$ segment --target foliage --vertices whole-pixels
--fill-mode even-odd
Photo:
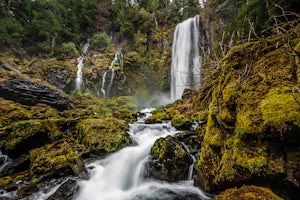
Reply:
[[[107,49],[110,44],[110,39],[108,35],[104,32],[102,32],[100,33],[94,34],[91,39],[90,43],[91,43],[90,49],[93,50],[98,51],[102,52],[100,51],[105,51],[105,49]]]
[[[54,51],[55,51],[55,56],[59,59],[66,60],[64,59],[71,58],[77,56],[79,52],[78,51],[75,44],[72,42],[66,42],[68,43],[63,43],[57,47]]]

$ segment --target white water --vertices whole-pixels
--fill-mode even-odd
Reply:
[[[75,82],[75,90],[77,91],[81,91],[82,86],[83,82],[82,70],[84,67],[84,62],[83,64],[84,57],[87,52],[90,45],[88,41],[87,43],[85,43],[82,47],[82,52],[80,56],[77,60],[77,72]]]
[[[129,134],[136,146],[127,147],[113,154],[105,159],[97,161],[87,166],[90,170],[90,180],[83,180],[79,182],[80,189],[76,200],[138,200],[142,199],[153,200],[189,199],[211,199],[199,189],[193,186],[193,181],[191,180],[175,183],[169,183],[156,180],[149,178],[145,178],[144,173],[145,164],[149,156],[150,150],[156,139],[170,135],[174,135],[178,132],[168,123],[148,125],[141,123],[141,118],[138,122],[131,124]]]
[[[171,77],[171,100],[174,101],[180,99],[185,89],[189,89],[198,90],[200,87],[200,76],[201,58],[199,54],[199,16],[195,16],[194,18],[190,18],[183,22],[177,25],[174,33],[172,49],[172,54]]]
[[[114,75],[115,77],[115,72],[114,68],[113,68],[116,62],[119,62],[120,67],[123,72],[123,56],[121,49],[122,51],[121,47],[115,54],[114,58],[110,65],[108,70],[104,72],[102,79],[102,82],[101,91],[103,95],[103,98],[105,98],[108,92],[109,93],[110,91],[113,83]],[[111,75],[109,84],[107,88],[105,88],[106,78],[107,74],[110,70],[111,71]]]

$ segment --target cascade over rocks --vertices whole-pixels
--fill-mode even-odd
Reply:
[[[29,105],[35,105],[38,103],[43,103],[51,106],[59,110],[66,110],[69,106],[69,102],[66,95],[59,91],[55,89],[38,82],[34,82],[28,79],[18,78],[13,79],[9,79],[4,81],[0,83],[0,96],[6,99],[14,101],[22,104]]]

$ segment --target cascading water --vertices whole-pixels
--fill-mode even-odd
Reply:
[[[90,45],[88,41],[87,43],[85,43],[82,47],[82,52],[80,56],[77,60],[77,72],[75,82],[75,90],[77,91],[81,91],[82,83],[83,83],[82,70],[84,67],[84,62],[83,64],[84,57],[87,52]]]
[[[123,69],[123,57],[122,50],[120,47],[115,54],[114,58],[110,65],[108,70],[104,72],[102,79],[102,82],[101,91],[103,95],[103,99],[104,98],[107,96],[111,89],[113,82],[113,81],[115,74],[115,69],[113,68],[117,61],[119,64],[122,71]],[[111,72],[111,75],[109,84],[107,88],[105,88],[106,78],[108,72]]]
[[[193,186],[193,181],[191,180],[184,181],[176,183],[169,183],[152,179],[153,178],[146,178],[144,172],[145,164],[149,157],[150,150],[156,139],[170,135],[174,135],[179,132],[169,124],[171,123],[154,124],[150,125],[145,124],[141,121],[131,124],[129,134],[136,145],[134,146],[127,147],[102,160],[100,160],[88,165],[90,176],[90,180],[83,180],[79,182],[80,189],[76,200],[137,200],[141,199],[150,200],[192,199],[211,199],[199,189]]]
[[[172,54],[171,77],[171,100],[174,101],[180,99],[185,89],[191,89],[198,90],[200,87],[200,72],[201,58],[199,55],[199,16],[195,16],[194,18],[190,18],[183,22],[177,25],[174,33],[172,49]]]

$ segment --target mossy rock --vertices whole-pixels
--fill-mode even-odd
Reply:
[[[110,117],[104,118],[103,116],[98,118],[86,119],[81,121],[75,126],[78,131],[78,135],[80,143],[84,145],[93,153],[98,154],[109,153],[117,150],[123,147],[128,146],[131,142],[129,138],[127,133],[128,127],[125,121]]]
[[[267,132],[273,133],[278,133],[278,138],[296,137],[293,135],[300,131],[300,105],[296,101],[293,95],[292,88],[285,86],[274,87],[274,88],[270,89],[266,96],[261,102],[260,106],[264,123],[264,125],[270,130]],[[274,134],[272,135],[267,135],[270,137],[274,137]]]
[[[178,139],[171,136],[167,136],[166,138],[161,138],[157,139],[151,149],[151,159],[148,164],[148,170],[149,174],[155,178],[162,180],[170,181],[172,182],[180,180],[186,180],[188,177],[189,168],[193,161],[189,154]]]
[[[17,122],[7,127],[5,127],[5,131],[8,135],[5,142],[4,146],[4,150],[8,155],[12,157],[16,157],[20,155],[25,153],[34,148],[40,147],[57,139],[62,138],[63,134],[56,124],[56,121],[50,120],[29,120],[25,121]]]
[[[45,146],[31,150],[29,154],[30,163],[30,167],[29,172],[31,175],[40,176],[64,176],[69,174],[72,175],[78,175],[85,169],[83,161],[80,158],[74,151],[68,142],[64,141],[57,141],[53,143],[45,145]]]
[[[115,117],[115,118],[123,120],[129,123],[131,123],[137,120],[137,114],[135,112],[125,109],[121,109],[123,110],[118,110],[113,113],[113,117]]]
[[[0,128],[7,126],[13,123],[14,122],[22,120],[30,119],[32,116],[30,112],[20,105],[13,102],[13,101],[2,99],[4,98],[0,98]]]
[[[264,187],[252,186],[244,186],[238,189],[236,188],[226,190],[220,194],[215,196],[214,199],[215,200],[261,200],[283,200],[283,199],[272,192],[273,191],[269,189]]]
[[[150,116],[145,119],[145,123],[147,124],[162,123],[163,120],[167,120],[168,119],[165,112],[164,113],[161,109],[157,109],[153,111],[151,116]]]
[[[172,124],[176,129],[181,130],[190,130],[192,126],[193,122],[190,119],[183,115],[178,115],[174,117],[173,117],[171,121]]]

